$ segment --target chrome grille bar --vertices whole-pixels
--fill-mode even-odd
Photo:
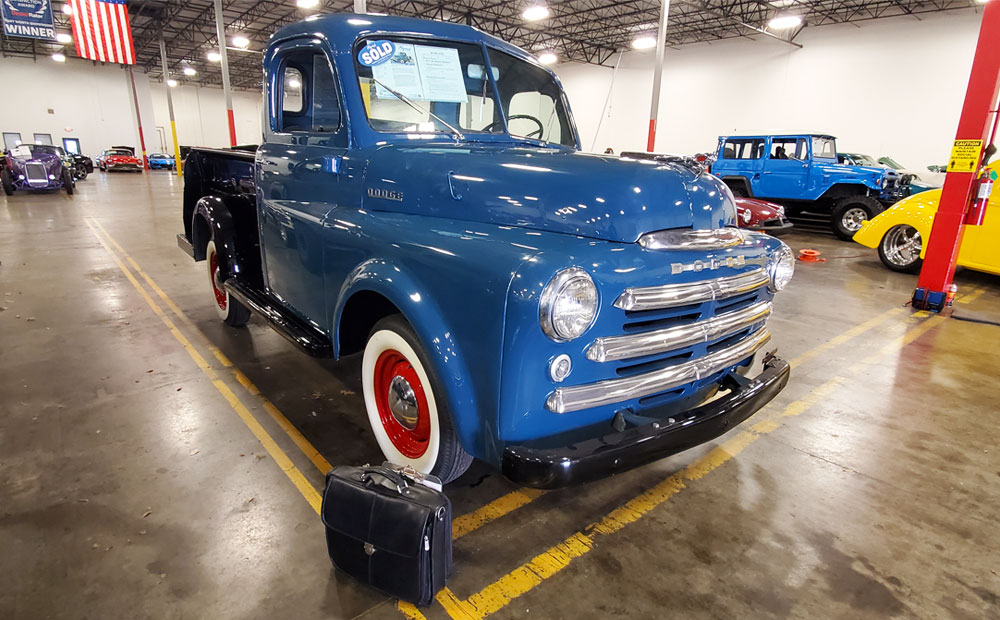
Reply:
[[[769,283],[769,277],[765,269],[759,268],[751,271],[731,276],[688,283],[638,288],[627,288],[614,303],[615,307],[628,311],[635,311],[668,308],[723,299],[756,289]]]
[[[736,364],[755,353],[769,341],[770,335],[764,327],[751,336],[730,347],[698,359],[658,370],[630,377],[605,380],[589,384],[556,388],[547,398],[546,407],[549,411],[561,414],[647,396],[666,391],[716,373]]]
[[[635,334],[598,338],[587,348],[586,355],[589,360],[600,362],[615,361],[662,353],[699,343],[720,339],[735,333],[765,319],[771,314],[772,304],[766,300],[737,311],[722,314],[704,321]]]
[[[25,174],[29,185],[35,186],[40,185],[47,186],[49,181],[45,166],[40,163],[29,162],[25,164]]]

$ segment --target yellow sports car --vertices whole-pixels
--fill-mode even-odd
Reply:
[[[925,250],[923,241],[929,237],[942,190],[936,189],[916,194],[902,200],[869,221],[862,222],[862,228],[854,235],[853,240],[865,246],[878,249],[879,255],[885,266],[894,271],[918,273]],[[983,224],[979,226],[966,226],[957,264],[967,268],[1000,275],[1000,180],[993,184]],[[995,177],[1000,173],[1000,160],[987,166],[983,174]]]

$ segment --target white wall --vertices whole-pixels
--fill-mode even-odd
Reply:
[[[65,63],[58,63],[43,57],[36,62],[23,58],[3,58],[0,62],[0,132],[20,132],[23,142],[32,143],[33,133],[50,133],[55,145],[61,145],[63,137],[78,138],[84,153],[94,155],[111,145],[139,145],[137,125],[135,121],[133,99],[128,81],[128,73],[117,66],[95,66],[87,61],[70,59]],[[135,77],[147,146],[155,136],[154,121],[148,81],[145,75],[137,73]]]
[[[657,152],[690,153],[714,151],[718,135],[746,132],[812,131],[836,134],[840,150],[867,153],[877,158],[888,154],[913,170],[946,163],[964,98],[982,12],[963,10],[921,15],[921,19],[897,18],[804,29],[797,39],[802,50],[766,37],[690,45],[666,52],[656,143]],[[593,150],[645,150],[655,53],[626,52],[619,68],[610,105]],[[569,63],[555,66],[568,94],[585,150],[590,150],[611,80],[612,69]]]
[[[206,88],[180,84],[170,90],[173,102],[179,144],[195,146],[228,147],[230,143],[224,94],[221,88]],[[262,140],[261,117],[262,94],[254,92],[238,91],[233,93],[234,116],[238,144],[259,144]],[[151,85],[153,107],[157,126],[163,129],[168,153],[173,151],[165,84],[154,81]],[[160,149],[158,137],[156,149]]]
[[[79,138],[83,153],[94,156],[111,145],[129,145],[139,147],[138,131],[127,71],[117,66],[95,64],[71,57],[63,64],[42,57],[36,62],[23,58],[3,58],[0,64],[0,132],[20,132],[24,142],[31,142],[34,133],[50,133],[55,145],[61,145],[64,137]],[[228,125],[223,90],[216,88],[202,88],[182,85],[172,89],[179,144],[183,145],[229,147]],[[165,137],[167,151],[172,152],[165,84],[149,81],[145,74],[135,71],[135,80],[147,152],[161,151],[161,136]],[[259,143],[261,139],[261,96],[255,92],[234,92],[233,99],[238,144]]]

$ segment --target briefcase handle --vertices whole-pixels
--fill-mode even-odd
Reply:
[[[372,476],[380,476],[392,483],[395,486],[398,493],[402,494],[404,489],[408,487],[408,483],[404,477],[396,472],[384,466],[365,467],[360,477],[362,482],[366,487],[376,482]]]

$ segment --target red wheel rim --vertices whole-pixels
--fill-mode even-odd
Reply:
[[[417,459],[426,452],[430,435],[430,419],[428,406],[424,389],[415,369],[399,351],[387,349],[380,354],[375,364],[373,376],[375,400],[382,426],[393,445],[399,452],[408,458]],[[390,406],[390,389],[397,378],[405,381],[412,390],[417,407],[415,424],[410,429],[400,421]]]
[[[219,268],[217,256],[217,253],[213,251],[210,255],[209,259],[210,263],[210,278],[216,301],[220,309],[224,311],[227,309],[227,296],[225,291],[221,290],[217,283],[219,280]]]

